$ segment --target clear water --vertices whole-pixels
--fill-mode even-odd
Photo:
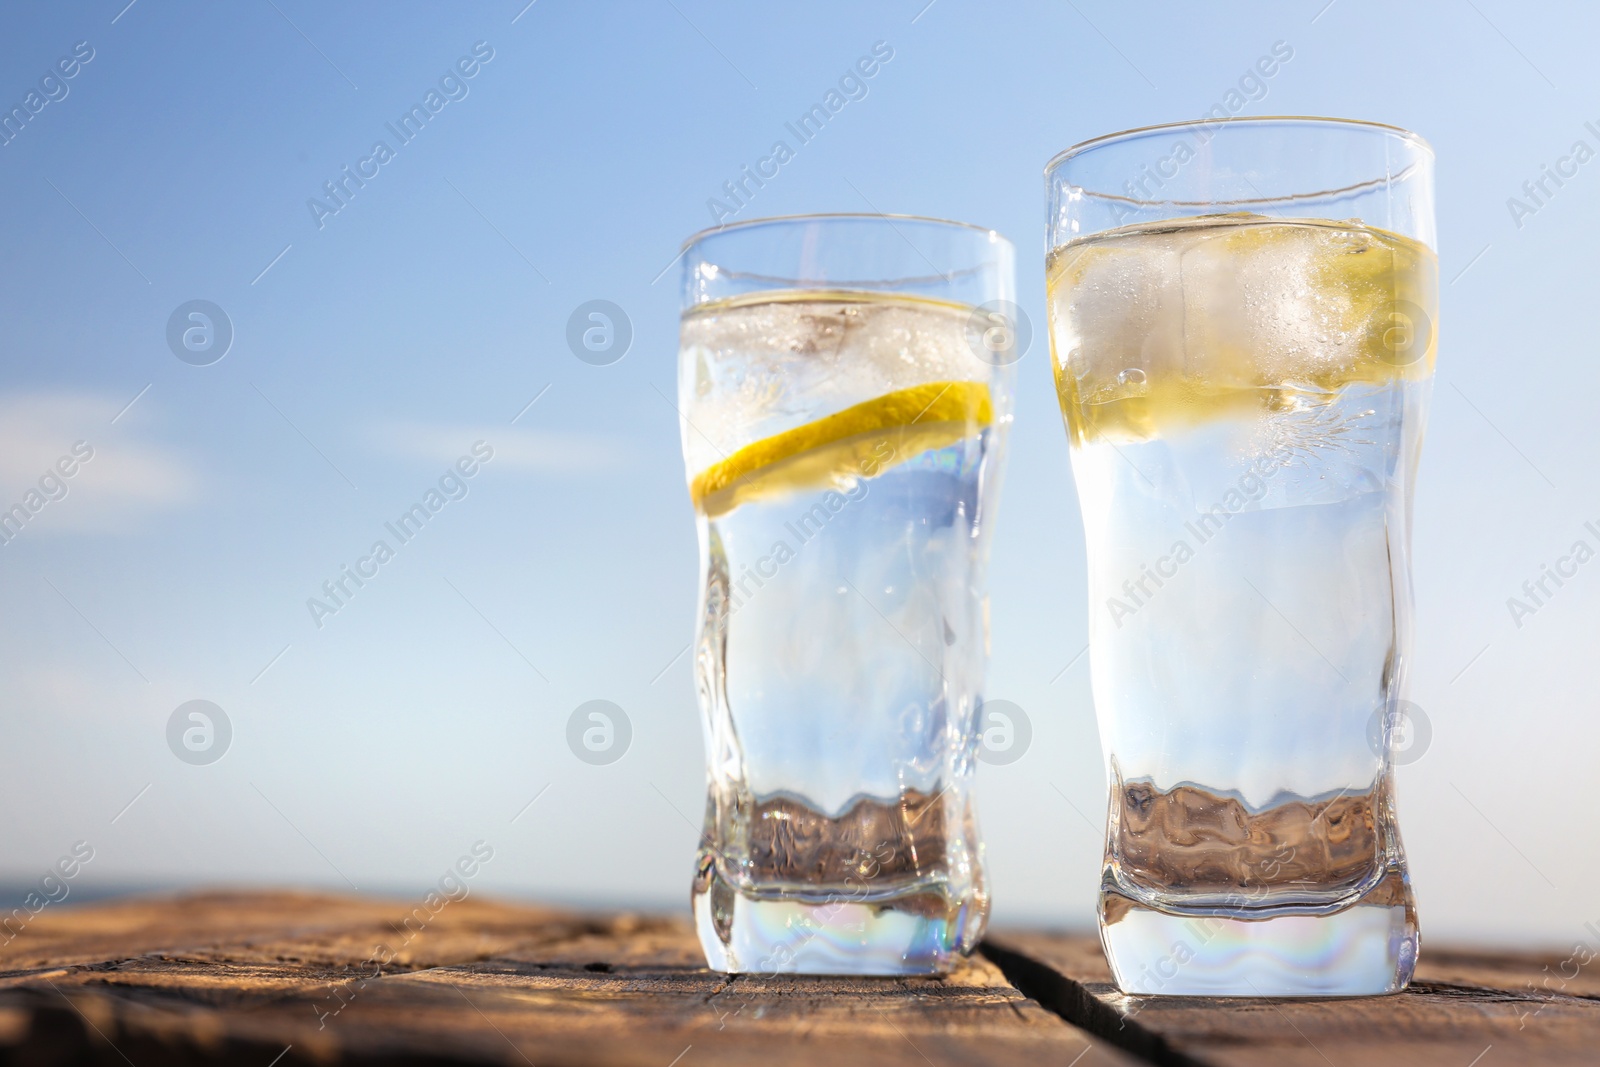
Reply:
[[[1165,789],[1188,781],[1237,796],[1253,810],[1271,805],[1282,792],[1303,798],[1372,788],[1385,763],[1367,744],[1369,719],[1397,683],[1398,658],[1408,591],[1405,499],[1388,487],[1401,485],[1407,415],[1420,407],[1422,383],[1393,383],[1298,397],[1259,417],[1223,419],[1147,442],[1089,442],[1077,449],[1074,470],[1089,528],[1091,661],[1104,743],[1121,780],[1146,779]]]
[[[976,944],[989,906],[971,791],[986,648],[984,570],[1002,419],[948,446],[905,456],[883,441],[867,470],[841,471],[831,484],[761,496],[716,516],[698,515],[703,577],[696,665],[708,757],[708,806],[692,896],[700,937],[712,967],[731,972],[893,974],[939,972]],[[683,325],[685,436],[691,466],[884,393],[922,382],[982,378],[994,371],[971,355],[962,332],[966,309],[858,299],[760,302],[698,311]]]
[[[1052,325],[1088,551],[1092,687],[1111,788],[1100,910],[1103,941],[1123,991],[1142,994],[1324,995],[1397,991],[1409,980],[1418,947],[1415,915],[1395,818],[1390,753],[1369,740],[1375,716],[1402,696],[1409,644],[1411,489],[1430,385],[1432,334],[1411,352],[1385,332],[1395,301],[1366,297],[1367,288],[1431,306],[1432,253],[1360,226],[1232,218],[1118,234],[1074,267],[1059,249],[1052,281]]]

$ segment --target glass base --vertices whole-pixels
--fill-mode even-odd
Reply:
[[[887,976],[944,974],[975,945],[983,921],[969,904],[950,914],[926,915],[927,894],[912,898],[899,908],[893,900],[808,902],[794,899],[757,899],[731,892],[726,895],[696,892],[692,897],[697,932],[709,966],[718,972],[733,973]]]
[[[1111,889],[1101,890],[1101,940],[1116,982],[1122,993],[1141,996],[1328,997],[1390,994],[1402,991],[1411,979],[1417,959],[1420,938],[1411,891],[1402,876],[1389,875],[1381,885],[1340,910],[1321,914],[1293,913],[1246,919],[1222,915],[1157,910]]]

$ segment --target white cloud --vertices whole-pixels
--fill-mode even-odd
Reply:
[[[58,472],[58,464],[78,447],[77,469],[71,478],[62,478],[67,494],[44,504],[27,524],[26,534],[31,537],[56,532],[120,532],[128,529],[149,514],[187,502],[196,496],[200,479],[189,463],[170,449],[142,439],[137,426],[148,419],[134,419],[132,412],[112,424],[129,399],[82,392],[54,391],[26,392],[0,392],[0,511],[22,502],[31,490],[40,490],[40,479]],[[147,417],[151,400],[147,397],[140,401]],[[89,460],[80,460],[86,450],[93,450]]]
[[[619,468],[628,460],[628,451],[616,440],[594,435],[499,425],[449,424],[393,421],[371,424],[364,433],[368,446],[378,454],[427,461],[445,465],[470,452],[473,443],[485,440],[494,450],[494,464],[553,474],[587,474]]]

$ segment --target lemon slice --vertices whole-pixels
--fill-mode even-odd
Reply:
[[[987,383],[951,381],[930,383],[892,392],[745,446],[722,461],[707,467],[691,480],[690,495],[696,509],[709,518],[724,514],[742,503],[784,495],[798,490],[843,487],[928,451],[953,444],[989,426],[994,415]]]

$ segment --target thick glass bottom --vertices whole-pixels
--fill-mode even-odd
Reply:
[[[1398,993],[1410,982],[1417,959],[1420,938],[1412,895],[1402,876],[1391,875],[1373,890],[1339,910],[1321,914],[1293,913],[1249,917],[1158,910],[1107,888],[1101,894],[1101,940],[1118,986],[1125,994],[1152,996],[1181,995],[1237,997],[1333,997]]]
[[[894,899],[853,900],[848,897],[817,902],[793,899],[756,899],[715,883],[704,892],[697,890],[692,898],[698,936],[711,969],[728,973],[795,974],[873,976],[944,974],[975,946],[985,915],[973,902],[951,909],[933,904],[928,893]]]
[[[905,788],[894,800],[860,797],[841,812],[830,814],[788,794],[748,800],[710,793],[706,829],[690,894],[698,933],[710,968],[727,973],[880,976],[941,974],[976,947],[989,911],[970,800],[958,789],[946,788],[934,793]]]

